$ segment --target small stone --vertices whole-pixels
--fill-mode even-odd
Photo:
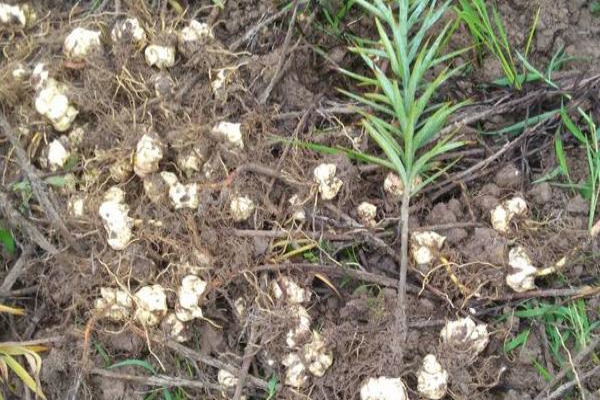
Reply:
[[[589,202],[580,195],[576,195],[576,196],[570,199],[567,204],[566,208],[569,213],[578,214],[587,214],[589,211]]]
[[[508,189],[518,189],[521,184],[522,180],[522,175],[520,170],[515,167],[512,163],[509,163],[499,171],[496,174],[495,178],[495,182],[498,187]]]
[[[552,189],[549,183],[545,182],[539,184],[535,184],[533,188],[529,191],[529,195],[531,196],[534,203],[542,205],[550,202],[553,198]]]

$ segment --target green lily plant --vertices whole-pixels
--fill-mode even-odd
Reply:
[[[449,116],[466,103],[453,104],[446,102],[439,102],[436,96],[441,85],[461,69],[445,67],[444,64],[465,50],[445,54],[441,53],[458,23],[454,20],[440,27],[438,23],[449,8],[450,0],[438,6],[436,0],[356,0],[356,4],[360,6],[373,17],[379,37],[377,41],[358,39],[350,50],[361,57],[368,70],[367,74],[363,75],[344,69],[339,71],[358,82],[365,90],[361,95],[342,89],[343,94],[363,105],[359,111],[362,125],[384,154],[377,155],[363,153],[348,149],[341,150],[352,158],[380,165],[393,171],[398,175],[404,187],[401,203],[401,261],[398,291],[401,325],[406,332],[406,279],[408,264],[409,206],[412,198],[447,169],[435,169],[437,157],[462,146],[462,142],[454,140],[451,134],[440,138],[440,132],[446,123]],[[427,73],[435,69],[439,72],[432,79]],[[331,152],[332,148],[319,148],[320,151]]]

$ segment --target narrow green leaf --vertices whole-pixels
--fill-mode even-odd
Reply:
[[[367,163],[380,165],[393,170],[394,166],[388,161],[384,159],[365,153],[342,147],[332,147],[309,142],[299,141],[291,141],[282,139],[283,142],[290,143],[309,149],[326,154],[331,154],[333,155],[342,154],[346,155],[350,159]]]
[[[518,347],[523,346],[526,344],[530,333],[530,329],[525,329],[525,330],[507,342],[504,343],[504,353],[508,353],[512,351]]]
[[[553,379],[553,375],[543,366],[536,360],[532,360],[534,367],[546,382],[551,382]]]
[[[394,117],[395,115],[394,111],[389,109],[383,105],[379,103],[379,104],[373,101],[371,101],[363,97],[350,92],[346,91],[342,89],[337,89],[342,93],[352,99],[365,105],[365,106],[373,108],[374,111],[378,111],[388,115]]]
[[[408,178],[407,173],[405,167],[400,158],[398,153],[394,152],[394,146],[392,143],[388,142],[386,138],[370,124],[365,120],[363,120],[363,124],[373,139],[377,142],[380,147],[386,154],[388,158],[391,162],[393,164],[394,168],[407,187],[408,187]]]
[[[525,57],[528,57],[532,42],[535,35],[535,34],[539,20],[541,10],[541,6],[538,6],[538,8],[535,15],[528,37],[527,42],[524,53]]]
[[[277,392],[276,387],[277,389],[278,379],[276,375],[272,375],[268,382],[268,396],[265,400],[270,400],[274,398]]]
[[[563,107],[561,110],[561,116],[563,123],[567,128],[572,135],[581,143],[587,147],[589,145],[588,140],[579,128],[572,120],[565,109]]]
[[[531,117],[529,117],[524,120],[509,126],[496,130],[488,132],[484,131],[480,132],[481,134],[486,135],[497,135],[512,134],[522,132],[526,128],[530,126],[535,125],[543,121],[545,121],[559,114],[561,109],[556,109]]]
[[[172,396],[170,391],[166,388],[163,388],[162,393],[163,391],[163,399],[166,400],[173,400],[173,396]]]
[[[16,250],[16,243],[12,234],[10,230],[4,228],[0,228],[0,242],[4,248],[7,253],[11,256],[15,254]]]
[[[147,370],[153,374],[154,376],[157,373],[153,366],[147,361],[143,360],[135,359],[128,359],[113,364],[106,368],[109,369],[113,369],[125,366],[134,366],[141,367]]]
[[[557,129],[555,133],[555,151],[557,159],[558,160],[561,173],[566,176],[570,182],[570,178],[569,171],[566,156],[564,150],[560,132],[560,129]]]

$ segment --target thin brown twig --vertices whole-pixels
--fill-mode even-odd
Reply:
[[[23,250],[17,261],[13,265],[8,273],[5,277],[3,282],[0,286],[0,293],[6,293],[10,292],[14,284],[25,271],[25,267],[31,253],[31,246],[27,245]]]
[[[284,263],[280,264],[265,264],[254,267],[248,271],[255,273],[268,271],[273,272],[296,269],[304,271],[317,272],[337,276],[345,276],[386,287],[397,287],[397,279],[369,272],[336,266],[322,264],[302,263]],[[419,286],[407,285],[408,292],[417,295],[421,290]],[[249,272],[244,270],[239,273]]]
[[[51,255],[55,255],[59,253],[59,250],[51,243],[50,243],[40,231],[16,209],[13,206],[9,198],[9,196],[4,190],[0,189],[0,208],[8,223],[15,228],[20,229],[26,233],[26,236],[41,248]]]
[[[385,251],[398,265],[402,265],[402,257],[383,240],[364,228],[363,226],[341,211],[331,204],[325,206],[346,221],[353,227],[363,228],[359,231],[363,234],[364,240]],[[425,282],[421,275],[417,273],[415,276],[423,286],[437,297],[446,301],[448,297],[445,293]],[[408,268],[408,259],[406,263]]]
[[[58,229],[61,235],[77,253],[82,253],[82,249],[79,244],[67,228],[45,190],[45,183],[39,179],[35,168],[32,166],[26,153],[18,139],[15,135],[11,126],[3,113],[0,113],[0,126],[9,140],[16,153],[18,162],[20,166],[25,173],[30,183],[32,191],[37,200],[54,226]]]
[[[431,196],[432,201],[447,192],[445,186],[462,180],[472,174],[482,170],[491,163],[499,158],[506,153],[520,145],[524,140],[535,133],[543,126],[547,124],[549,120],[545,120],[539,122],[535,125],[527,130],[514,140],[508,142],[504,145],[495,153],[468,168],[453,175],[444,181],[443,181],[431,187],[434,188],[441,188]]]
[[[163,375],[147,376],[139,376],[135,375],[118,373],[113,371],[97,368],[90,369],[91,374],[105,377],[106,378],[121,380],[138,383],[149,386],[166,387],[184,387],[201,389],[225,390],[220,385],[207,383],[196,380],[191,380]]]
[[[294,0],[292,6],[293,10],[291,19],[290,19],[288,28],[283,44],[281,48],[281,53],[273,75],[267,87],[260,97],[259,100],[259,104],[264,105],[269,98],[273,89],[281,77],[282,76],[284,64],[286,61],[288,50],[290,43],[294,26],[295,26],[298,9],[298,4],[299,0]]]
[[[556,389],[551,395],[550,393],[550,389],[563,379],[570,371],[570,366],[565,366],[546,386],[535,398],[534,400],[543,400],[541,399],[549,400],[558,398],[557,393],[560,395],[570,388],[576,385],[576,381],[573,381]],[[600,336],[596,336],[589,345],[580,351],[575,357],[573,361],[573,365],[580,365],[583,360],[599,346],[600,342]],[[586,374],[580,376],[581,381],[582,380],[586,379]],[[598,365],[593,371],[600,367]],[[564,387],[569,384],[571,386]]]
[[[30,295],[38,292],[38,291],[40,287],[39,285],[34,285],[29,287],[18,289],[6,292],[0,292],[0,298],[16,298]]]
[[[563,289],[544,289],[536,290],[520,293],[513,293],[502,296],[485,299],[497,302],[507,302],[524,299],[535,298],[562,297],[583,297],[592,296],[600,293],[600,286],[584,286],[580,287]]]
[[[238,382],[234,393],[233,400],[238,400],[241,398],[245,383],[246,378],[251,364],[254,357],[257,352],[256,343],[256,326],[257,325],[253,324],[250,329],[250,335],[245,350],[240,371],[238,378]]]
[[[299,230],[292,231],[280,230],[265,230],[243,229],[235,229],[231,230],[232,234],[239,237],[256,237],[277,239],[286,238],[307,238],[315,240],[342,241],[363,241],[363,231],[369,230],[366,228],[355,228],[341,233],[325,232],[310,232]],[[436,231],[459,228],[466,228],[485,227],[486,225],[480,222],[459,222],[444,224],[428,225],[412,228],[413,231]],[[392,231],[383,231],[381,232],[372,232],[372,235],[378,238],[392,236],[396,233]]]
[[[236,40],[229,45],[229,49],[232,51],[236,51],[240,48],[242,44],[249,40],[254,36],[264,27],[279,19],[285,15],[290,11],[290,8],[286,7],[281,10],[255,25],[246,31],[246,33],[240,38]]]
[[[293,140],[297,140],[298,134],[303,130],[305,125],[308,118],[311,114],[319,100],[316,100],[306,111],[302,116],[300,120],[296,126],[292,135]],[[283,163],[286,159],[289,151],[292,146],[293,141],[292,141],[287,142],[283,151],[276,165],[276,169],[277,171],[281,170]],[[276,178],[272,178],[270,182],[266,191],[265,198],[268,199],[273,188],[274,183]]]
[[[133,332],[141,337],[146,338],[163,345],[178,353],[183,356],[195,361],[199,362],[218,369],[223,369],[236,376],[239,376],[241,370],[229,364],[207,355],[204,355],[190,348],[171,339],[167,339],[156,335],[152,335],[134,326],[129,327]],[[267,391],[269,390],[269,383],[262,379],[256,377],[252,375],[247,375],[247,382],[252,386]],[[277,392],[286,391],[280,383],[276,388]]]
[[[267,176],[276,179],[283,181],[283,182],[293,186],[304,186],[308,184],[300,182],[295,180],[283,172],[258,164],[254,163],[247,163],[240,166],[233,172],[236,177],[240,175],[244,172],[252,172]]]
[[[597,376],[600,374],[600,364],[591,370],[585,373],[579,375],[579,379],[574,379],[560,386],[556,389],[550,394],[543,400],[551,400],[560,399],[564,398],[564,394],[569,390],[580,383],[589,378]]]

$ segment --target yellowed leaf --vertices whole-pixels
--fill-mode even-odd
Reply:
[[[334,285],[329,279],[328,277],[320,273],[316,273],[315,276],[317,278],[320,280],[333,290],[338,297],[340,298],[342,297]]]
[[[26,370],[22,367],[20,363],[11,356],[6,353],[3,358],[7,365],[17,376],[24,384],[41,398],[45,400],[46,398],[38,384],[36,382]]]
[[[0,313],[7,313],[15,315],[25,315],[25,310],[20,308],[7,306],[3,304],[0,304]]]

